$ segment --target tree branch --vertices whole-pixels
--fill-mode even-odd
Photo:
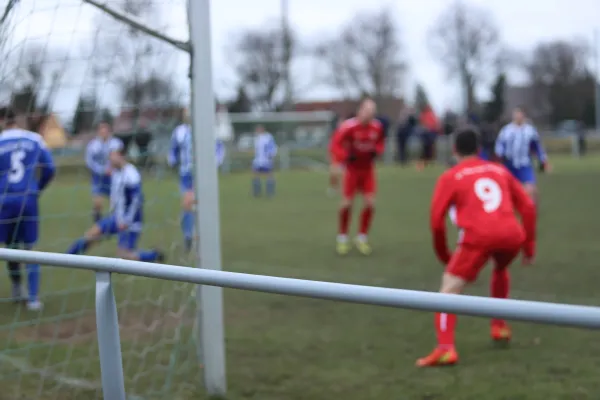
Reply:
[[[177,48],[186,52],[191,53],[191,47],[190,43],[177,40],[170,37],[148,27],[143,23],[138,21],[133,17],[120,12],[107,5],[106,3],[101,3],[95,0],[84,0],[82,1],[98,9],[111,16],[115,19],[132,27],[154,38],[167,43]]]

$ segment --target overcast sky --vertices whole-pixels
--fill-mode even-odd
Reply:
[[[456,107],[460,102],[456,83],[449,80],[426,46],[427,34],[434,20],[449,0],[289,0],[289,19],[292,26],[301,36],[313,42],[324,35],[332,33],[359,12],[385,7],[392,11],[401,29],[401,39],[404,44],[410,72],[406,84],[406,91],[410,96],[416,81],[424,84],[436,108]],[[502,39],[507,45],[522,50],[530,49],[536,42],[560,38],[585,38],[592,40],[594,29],[600,28],[600,0],[469,0],[485,7],[491,11],[502,30]],[[236,80],[229,62],[231,57],[226,50],[235,32],[248,27],[258,27],[267,23],[276,23],[280,15],[280,0],[213,0],[211,4],[214,82],[220,96],[230,95]],[[81,0],[22,0],[15,31],[18,38],[22,40],[37,39],[68,46],[75,50],[82,47],[77,41],[89,35],[94,12],[90,6],[82,4]],[[164,4],[169,33],[182,39],[187,39],[184,0],[172,0]],[[74,106],[77,90],[83,85],[74,75],[63,79],[63,92],[57,102],[58,111],[64,112]],[[185,55],[164,61],[165,67],[181,76],[182,87],[185,81]],[[324,99],[332,96],[332,92],[324,87],[315,87],[303,93],[304,100]],[[519,76],[512,76],[513,81],[519,80]]]

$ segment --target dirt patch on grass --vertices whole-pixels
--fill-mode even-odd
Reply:
[[[183,326],[188,327],[194,323],[195,317],[194,310],[189,307],[181,309],[175,312],[166,310],[157,307],[147,306],[120,310],[119,315],[120,335],[122,340],[137,340],[151,336],[162,336]],[[30,341],[60,343],[79,343],[97,340],[97,330],[95,313],[93,311],[86,315],[76,318],[61,320],[38,324],[32,320],[32,325],[18,329],[13,336],[16,340],[21,342]]]

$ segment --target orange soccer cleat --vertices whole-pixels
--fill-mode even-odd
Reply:
[[[492,326],[491,328],[491,332],[490,332],[492,340],[498,342],[508,342],[510,341],[512,337],[512,333],[510,327],[507,325],[498,325],[496,326]]]
[[[427,367],[448,366],[455,365],[458,361],[458,354],[454,348],[441,348],[437,347],[432,353],[425,357],[417,360],[416,365],[418,367]]]

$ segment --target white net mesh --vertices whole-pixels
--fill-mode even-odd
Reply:
[[[19,122],[40,133],[54,152],[59,174],[41,200],[41,237],[38,249],[64,253],[68,246],[93,224],[89,174],[84,164],[83,149],[95,133],[94,126],[99,120],[113,119],[115,133],[122,138],[143,174],[145,198],[145,224],[140,247],[161,246],[170,262],[186,265],[189,261],[180,249],[179,202],[176,179],[157,166],[165,160],[165,143],[188,101],[188,55],[133,29],[80,0],[28,0],[1,4],[0,13],[8,6],[12,7],[1,28],[0,105],[12,105],[23,117]],[[94,303],[94,279],[91,273],[43,267],[41,297],[46,307],[39,313],[11,303],[10,284],[0,286],[0,335],[4,342],[0,356],[0,377],[3,399],[92,399],[101,397]],[[128,394],[144,398],[176,398],[199,382],[199,370],[193,336],[194,307],[190,285],[131,277],[117,277],[115,281],[121,328],[121,339]],[[183,40],[188,37],[185,0],[116,0],[103,2],[135,15],[137,19],[157,30]],[[115,256],[116,242],[108,240],[92,250],[91,255]]]

